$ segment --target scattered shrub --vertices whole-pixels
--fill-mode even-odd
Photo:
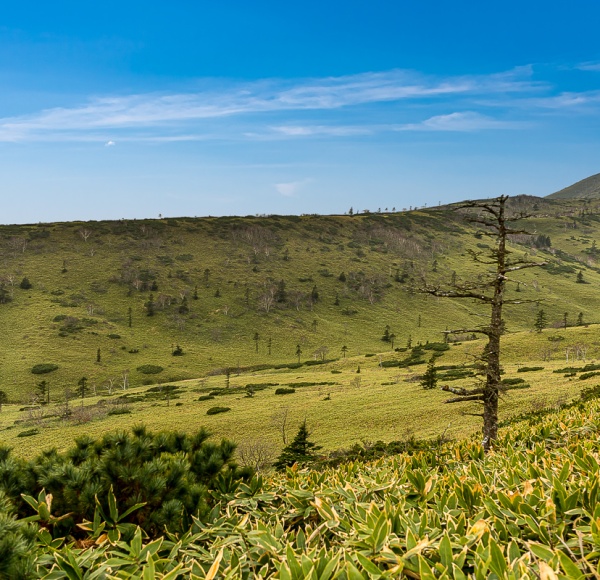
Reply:
[[[157,374],[163,371],[164,370],[162,366],[150,364],[145,364],[145,365],[138,366],[136,370],[141,373],[146,374]]]
[[[17,434],[17,437],[27,437],[36,435],[40,432],[38,428],[31,428],[33,429],[26,430],[21,432]]]
[[[228,407],[215,406],[208,409],[206,413],[208,415],[213,415],[230,411],[231,409]]]
[[[121,337],[121,335],[113,333],[111,333],[106,336],[111,339],[120,339]]]
[[[513,385],[525,383],[525,380],[521,378],[506,378],[501,381],[503,386],[504,385]]]
[[[280,387],[275,390],[275,394],[278,395],[282,395],[291,394],[295,393],[295,389],[293,388]]]
[[[50,363],[42,363],[34,366],[30,371],[34,374],[42,374],[49,373],[58,369],[58,365]]]
[[[600,397],[600,385],[594,385],[596,386],[583,388],[580,392],[580,400],[584,402],[587,401],[598,398]]]
[[[198,401],[201,401],[212,400],[216,397],[214,395],[210,394],[206,395],[203,395],[199,397],[198,396]]]
[[[129,408],[125,407],[115,407],[117,408],[110,409],[107,414],[108,415],[110,416],[119,415],[131,414],[132,412]]]
[[[587,373],[582,373],[579,377],[580,380],[585,380],[591,378],[595,376],[599,376],[600,374],[600,372],[585,372]]]
[[[531,372],[544,370],[544,367],[538,366],[529,367],[525,366],[518,369],[517,368],[517,372]]]

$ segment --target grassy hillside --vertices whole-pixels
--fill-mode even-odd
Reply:
[[[8,550],[0,565],[9,578],[35,570],[35,577],[70,578],[98,577],[133,578],[193,578],[366,579],[370,578],[469,579],[581,579],[597,576],[599,553],[599,467],[597,449],[600,405],[594,401],[547,415],[536,415],[505,430],[496,451],[485,456],[478,441],[468,440],[364,464],[356,462],[316,471],[294,467],[283,473],[242,483],[232,490],[214,489],[211,494],[214,507],[210,513],[194,519],[183,533],[145,534],[134,514],[123,514],[123,505],[112,504],[110,511],[100,512],[73,537],[59,534],[63,512],[43,493],[19,507],[40,523],[32,524],[17,520],[8,501],[0,501],[0,529],[10,532],[2,538]],[[86,455],[85,441],[68,456],[78,464]],[[10,473],[16,465],[8,456],[0,459],[1,473]],[[162,466],[187,456],[162,452]],[[150,439],[143,433],[141,442]]]
[[[340,358],[345,345],[348,357],[392,348],[380,340],[387,325],[395,337],[395,346],[405,346],[408,341],[438,341],[446,328],[471,324],[479,308],[467,301],[442,301],[413,292],[423,278],[449,281],[455,272],[459,280],[478,272],[467,252],[484,250],[489,241],[448,208],[435,210],[353,216],[290,216],[184,219],[0,226],[2,257],[0,275],[5,303],[0,304],[4,340],[0,346],[0,382],[9,399],[27,403],[41,379],[49,381],[53,401],[64,397],[65,389],[76,390],[80,377],[87,377],[89,386],[98,389],[121,383],[126,370],[130,386],[192,378],[225,369],[294,362],[300,344],[302,361],[315,357]],[[514,251],[527,256],[538,255],[552,263],[545,271],[526,271],[519,278],[519,298],[544,301],[550,324],[559,324],[565,310],[572,325],[581,311],[585,322],[596,322],[600,296],[596,289],[600,281],[595,240],[600,237],[600,220],[591,207],[524,198],[514,202],[537,213],[528,225],[536,230],[536,237],[515,239]],[[510,331],[531,329],[537,308],[536,304],[506,310]],[[30,372],[38,364],[58,365],[58,369],[42,376]],[[155,375],[142,372],[148,363],[164,369]],[[540,235],[549,236],[552,246],[539,245]],[[32,283],[32,289],[19,288],[24,277]],[[179,344],[184,356],[171,355]],[[154,316],[148,316],[148,304],[152,299]],[[580,270],[585,284],[575,283]]]
[[[479,418],[463,414],[480,411],[475,403],[443,404],[449,394],[438,390],[423,390],[419,381],[431,356],[436,355],[439,385],[470,387],[476,379],[473,364],[485,341],[473,340],[447,347],[442,343],[432,343],[377,355],[370,353],[315,365],[306,365],[231,373],[229,380],[223,374],[158,385],[123,388],[115,387],[109,394],[104,388],[84,398],[72,397],[67,407],[61,399],[46,405],[8,404],[0,414],[0,439],[15,449],[16,454],[27,458],[41,450],[56,447],[66,449],[77,436],[88,435],[97,437],[114,430],[145,424],[155,429],[180,430],[191,433],[203,425],[218,437],[227,437],[238,443],[242,459],[260,453],[264,462],[272,461],[283,448],[283,431],[289,441],[300,423],[306,419],[316,441],[327,450],[346,448],[356,443],[431,438],[441,436],[457,440],[481,429]],[[531,331],[509,334],[504,339],[504,379],[507,388],[500,405],[500,420],[534,409],[555,407],[578,397],[581,389],[597,383],[600,366],[595,363],[600,357],[599,325],[562,329],[547,329],[540,333]],[[222,407],[230,410],[214,415],[206,415],[212,407]],[[281,388],[294,390],[284,395],[276,392]]]
[[[579,181],[574,184],[552,194],[546,197],[554,199],[600,199],[600,174],[596,174]]]

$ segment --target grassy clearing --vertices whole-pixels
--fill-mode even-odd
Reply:
[[[125,391],[115,388],[110,396],[103,390],[83,400],[74,397],[69,403],[72,413],[68,419],[51,416],[64,413],[64,402],[43,406],[5,405],[0,415],[0,440],[14,447],[17,454],[25,456],[49,447],[67,448],[78,435],[87,434],[97,437],[109,431],[143,423],[156,430],[182,430],[190,433],[204,425],[217,437],[228,437],[243,446],[259,441],[267,444],[275,455],[282,447],[281,422],[286,414],[288,438],[293,436],[299,423],[306,418],[314,439],[327,450],[350,446],[354,442],[403,440],[409,437],[428,438],[443,434],[458,439],[481,429],[477,417],[463,416],[464,411],[475,412],[479,409],[471,403],[443,405],[448,395],[440,390],[424,391],[417,380],[425,368],[424,364],[403,368],[381,368],[380,362],[406,359],[409,353],[401,352],[341,359],[324,365],[236,374],[232,373],[227,387],[225,374],[153,386],[133,387]],[[566,366],[565,350],[593,339],[600,331],[598,326],[557,331],[519,333],[505,336],[505,378],[525,378],[529,388],[511,390],[504,395],[501,405],[501,419],[533,409],[556,405],[576,397],[582,388],[594,383],[594,378],[586,381],[554,371]],[[483,341],[470,341],[450,348],[437,359],[437,366],[461,367],[470,364],[483,345]],[[542,361],[538,353],[557,335],[561,335],[560,347],[551,361]],[[229,407],[231,411],[211,416],[205,413],[214,406]],[[589,357],[597,353],[591,348],[587,361],[572,361],[568,364],[583,368],[594,360]],[[534,363],[544,369],[527,373],[518,373],[519,368]],[[467,377],[448,383],[454,386],[469,386],[474,379]],[[277,388],[295,389],[293,394],[275,395]],[[18,436],[29,429],[38,429],[39,433],[24,437]],[[254,392],[252,398],[247,395],[247,384]],[[220,393],[209,399],[208,393]]]

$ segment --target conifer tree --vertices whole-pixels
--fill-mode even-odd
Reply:
[[[534,325],[535,328],[538,333],[541,333],[544,328],[546,328],[547,324],[547,317],[545,311],[542,309],[537,312],[536,319]]]
[[[305,420],[300,426],[298,431],[292,442],[284,448],[274,465],[275,469],[282,470],[296,463],[300,465],[306,464],[312,462],[317,457],[315,452],[323,448],[308,440],[310,433],[309,434]]]
[[[438,380],[437,375],[437,371],[435,367],[435,358],[432,356],[428,363],[426,371],[421,379],[420,384],[424,390],[435,389],[437,385]]]

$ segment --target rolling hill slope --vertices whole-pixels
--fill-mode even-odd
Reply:
[[[440,341],[444,329],[471,325],[481,310],[469,301],[447,301],[424,296],[415,291],[423,279],[445,281],[469,278],[480,270],[468,253],[486,250],[489,240],[449,208],[349,216],[294,216],[199,218],[0,226],[2,304],[0,310],[3,338],[0,347],[0,387],[12,400],[29,401],[41,379],[48,381],[53,401],[63,397],[66,389],[76,392],[80,378],[86,377],[88,389],[116,386],[126,379],[131,386],[192,378],[233,368],[255,368],[323,358],[332,359],[388,350],[412,342]],[[506,310],[508,331],[531,330],[540,299],[551,324],[560,325],[566,311],[569,324],[575,324],[580,311],[585,322],[598,321],[600,274],[595,240],[600,239],[600,212],[588,203],[584,208],[573,202],[521,197],[512,200],[514,209],[534,213],[527,225],[536,235],[514,237],[513,251],[530,257],[541,256],[551,263],[544,271],[524,271],[510,292],[532,303]],[[46,374],[31,373],[40,364],[58,366]],[[387,327],[395,343],[381,341]],[[33,287],[21,288],[26,277]]]
[[[591,176],[579,181],[574,184],[552,194],[546,197],[553,199],[600,199],[600,173]]]

